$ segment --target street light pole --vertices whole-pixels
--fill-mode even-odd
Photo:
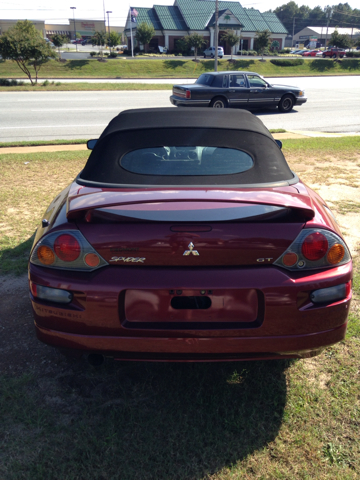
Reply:
[[[110,29],[109,18],[109,14],[113,12],[111,11],[106,11],[108,19],[108,45],[110,42]],[[110,51],[111,53],[111,49],[109,44]]]
[[[294,35],[295,25],[295,21],[296,17],[294,17],[293,20],[293,24],[292,39],[292,49],[294,46]]]
[[[215,50],[214,67],[214,71],[217,72],[218,68],[218,12],[219,14],[218,5],[218,0],[216,0],[215,7]]]
[[[74,30],[74,37],[75,41],[77,40],[76,37],[76,31],[75,16],[75,12],[74,12],[76,8],[77,7],[71,7],[69,8],[73,10],[73,14]],[[78,50],[77,46],[77,42],[76,45],[76,51]]]

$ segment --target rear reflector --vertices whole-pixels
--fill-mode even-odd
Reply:
[[[342,284],[337,286],[316,290],[311,293],[310,298],[313,303],[329,303],[341,300],[345,298],[350,294],[351,290],[350,281],[346,284]]]
[[[34,297],[41,300],[58,303],[64,304],[68,304],[72,301],[73,295],[71,292],[65,290],[52,288],[39,285],[35,284],[32,281],[30,284],[30,289]]]
[[[186,90],[186,96],[185,94],[186,99],[191,99],[191,91],[190,90]]]

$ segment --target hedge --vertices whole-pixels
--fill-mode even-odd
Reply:
[[[277,66],[285,67],[288,66],[296,66],[304,64],[304,59],[271,59],[270,62],[271,63]]]

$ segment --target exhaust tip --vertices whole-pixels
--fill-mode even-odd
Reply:
[[[88,355],[87,358],[88,363],[94,367],[98,367],[102,365],[105,361],[105,359],[104,355],[95,353],[92,353]]]

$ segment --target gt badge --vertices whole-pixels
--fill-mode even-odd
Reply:
[[[183,256],[190,256],[188,255],[192,254],[196,256],[199,256],[199,254],[197,250],[193,250],[194,248],[194,244],[191,242],[188,246],[189,250],[186,250],[183,254]]]

